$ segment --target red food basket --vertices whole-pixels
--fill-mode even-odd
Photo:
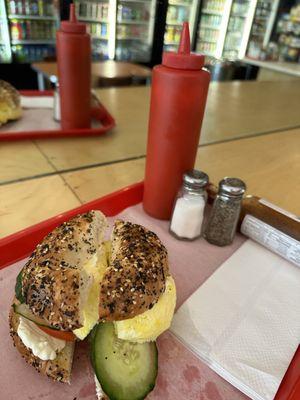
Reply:
[[[5,131],[5,126],[1,127],[0,132],[0,141],[13,141],[27,139],[59,138],[66,137],[98,136],[104,134],[113,128],[116,124],[114,119],[105,107],[100,102],[98,106],[91,109],[91,118],[102,125],[86,129],[63,130],[61,129],[41,130],[13,131]],[[46,96],[53,97],[53,91],[21,91],[20,94],[24,96],[32,96],[36,97],[41,96]]]
[[[58,225],[79,213],[83,213],[93,209],[98,209],[108,216],[115,216],[126,208],[137,204],[142,201],[143,193],[143,181],[103,197],[90,202],[25,229],[0,240],[0,269],[4,268],[28,256],[36,246],[44,237],[48,233]],[[300,400],[300,351],[299,346],[293,358],[275,397],[275,400]]]

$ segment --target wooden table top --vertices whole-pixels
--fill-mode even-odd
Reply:
[[[225,176],[237,176],[246,181],[248,188],[248,194],[255,194],[265,198],[283,208],[300,215],[299,191],[300,183],[300,129],[281,131],[276,133],[199,147],[196,166],[209,174],[211,181],[217,182]],[[96,198],[143,179],[145,157],[135,160],[116,162],[109,165],[86,168],[62,174],[52,171],[52,175],[36,178],[32,177],[23,181],[1,185],[0,196],[0,237],[8,235],[33,224]],[[50,171],[53,167],[51,160],[36,157],[31,160],[32,165],[35,161],[45,171]],[[27,157],[31,156],[33,149],[29,146],[25,146]],[[16,158],[12,157],[11,166],[15,162]]]
[[[135,77],[138,78],[147,78],[151,77],[151,69],[137,64],[126,62],[107,60],[109,61],[95,62],[91,63],[91,69],[92,77],[108,79],[125,78]],[[49,80],[52,77],[57,77],[57,62],[39,62],[32,64],[33,69],[44,74]]]
[[[0,150],[0,183],[10,182],[51,173],[55,174],[58,171],[64,172],[89,166],[101,166],[119,161],[124,161],[144,156],[146,151],[146,145],[150,92],[150,87],[126,87],[102,89],[97,91],[101,100],[115,118],[117,125],[114,130],[101,137],[92,137],[27,141],[1,143]],[[205,146],[215,142],[221,142],[237,138],[258,135],[274,131],[300,126],[300,115],[299,111],[300,97],[300,82],[251,82],[235,82],[213,83],[210,86],[206,111],[201,134],[200,144]]]

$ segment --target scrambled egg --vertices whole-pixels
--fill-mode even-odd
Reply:
[[[89,260],[84,267],[84,269],[87,275],[92,277],[93,281],[92,282],[86,302],[84,307],[82,311],[83,314],[84,324],[82,327],[75,330],[73,332],[81,341],[87,336],[98,321],[99,317],[99,312],[100,282],[102,279],[106,269],[108,265],[107,254],[109,250],[110,244],[107,242],[105,242],[100,255],[97,258],[97,254]]]
[[[165,291],[161,296],[157,303],[153,307],[153,308],[131,319],[114,322],[116,333],[119,339],[121,339],[141,343],[149,341],[154,341],[159,335],[170,327],[176,303],[176,287],[173,279],[170,275],[166,280],[166,287]]]

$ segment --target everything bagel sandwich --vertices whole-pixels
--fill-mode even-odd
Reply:
[[[170,276],[166,249],[156,234],[139,225],[122,221],[115,222],[110,241],[103,241],[107,225],[105,216],[100,211],[91,211],[77,216],[61,225],[45,237],[33,253],[17,277],[15,296],[10,313],[10,329],[14,344],[25,359],[39,371],[58,381],[69,382],[70,378],[75,341],[85,339],[89,334],[91,346],[91,359],[97,379],[98,389],[101,385],[108,398],[127,399],[144,398],[154,386],[157,373],[157,351],[154,339],[169,327],[173,316],[176,300],[176,288],[172,277]]]

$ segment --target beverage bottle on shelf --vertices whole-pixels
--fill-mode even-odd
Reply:
[[[10,14],[14,14],[12,15],[16,14],[16,1],[13,0],[9,2],[9,4]]]
[[[102,19],[106,20],[108,17],[108,6],[107,4],[103,4],[102,7]]]
[[[194,168],[195,161],[206,101],[210,76],[209,72],[204,69],[204,56],[190,53],[190,40],[188,23],[184,22],[178,52],[164,52],[162,65],[155,66],[153,70],[147,152],[145,178],[143,205],[146,212],[152,216],[161,219],[170,219],[174,200],[182,181],[182,177],[185,172]]]
[[[44,1],[42,0],[38,0],[38,14],[39,16],[43,16],[44,14]]]
[[[62,21],[60,30],[57,33],[57,50],[58,72],[60,87],[61,121],[62,129],[77,129],[90,127],[91,109],[90,99],[91,81],[91,44],[90,37],[86,32],[86,25],[77,21],[75,11],[74,4],[70,4],[70,17],[69,21]]]
[[[104,22],[101,26],[101,36],[106,37],[107,35],[107,24],[105,23]]]
[[[117,20],[118,22],[122,22],[123,7],[122,5],[118,5],[117,16]]]
[[[103,4],[99,3],[97,5],[97,17],[98,19],[102,19],[103,18],[102,15],[102,5]]]
[[[39,13],[38,1],[36,0],[31,0],[31,5],[32,15],[36,15],[36,17]]]

